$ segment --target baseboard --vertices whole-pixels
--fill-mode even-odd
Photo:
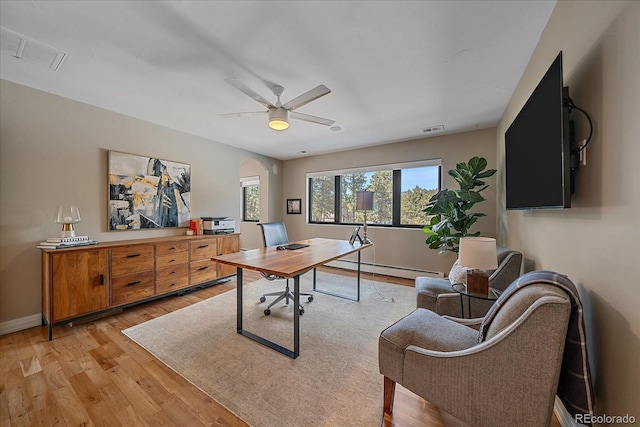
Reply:
[[[444,278],[444,273],[432,271],[384,265],[361,262],[361,271],[371,273],[403,278],[414,279],[421,276],[436,277]],[[353,260],[339,259],[326,264],[327,266],[352,270],[357,270],[357,261]]]
[[[33,327],[40,326],[42,325],[42,314],[35,314],[29,316],[0,323],[0,335],[4,335],[8,334]]]

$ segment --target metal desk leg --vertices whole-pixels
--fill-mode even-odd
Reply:
[[[314,267],[313,274],[313,289],[314,291],[334,296],[354,301],[360,301],[360,289],[361,267],[361,253],[359,250],[357,253],[358,260],[357,265],[357,295],[355,298],[347,295],[339,294],[329,291],[316,288],[316,270]]]
[[[299,345],[300,307],[300,275],[296,275],[294,278],[294,342],[293,359],[297,358],[299,354]],[[315,269],[314,272],[315,275]]]
[[[360,293],[361,273],[361,253],[359,250],[357,253],[358,261],[357,266],[358,264],[357,273],[357,296],[356,301],[360,301]]]
[[[239,267],[237,269],[237,332],[242,334],[243,322],[243,269]]]
[[[294,311],[294,349],[293,351],[271,341],[243,329],[243,269],[239,267],[237,269],[237,333],[290,357],[296,359],[299,354],[299,315],[300,279],[299,275],[294,277],[294,297],[296,309]]]

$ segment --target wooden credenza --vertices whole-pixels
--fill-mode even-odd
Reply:
[[[240,251],[239,234],[182,236],[107,242],[95,245],[61,249],[41,249],[42,267],[42,310],[43,324],[48,325],[48,336],[52,340],[52,327],[181,292],[197,287],[214,283],[236,273],[235,269],[212,261],[211,257]]]

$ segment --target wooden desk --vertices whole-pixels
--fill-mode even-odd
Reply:
[[[278,250],[276,246],[212,257],[211,259],[219,263],[237,267],[237,332],[242,335],[295,359],[299,354],[299,317],[300,275],[329,262],[353,253],[358,253],[358,300],[359,298],[360,268],[360,251],[373,244],[357,244],[351,245],[348,241],[319,238],[315,238],[296,242],[310,245],[308,247],[295,250]],[[294,349],[290,350],[275,343],[243,329],[243,268],[267,273],[286,278],[294,278]]]

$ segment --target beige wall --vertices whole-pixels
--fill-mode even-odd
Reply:
[[[247,177],[258,176],[260,179],[260,222],[271,222],[281,220],[281,213],[279,209],[281,205],[281,183],[279,170],[281,165],[280,161],[269,168],[262,162],[256,159],[247,159],[240,164],[240,177]],[[263,243],[262,233],[256,222],[244,222],[240,221],[241,243],[241,249],[252,249],[262,247]],[[274,199],[274,203],[269,202]],[[240,213],[239,218],[243,217]]]
[[[306,173],[385,164],[441,158],[443,167],[443,187],[458,188],[456,182],[447,174],[448,170],[455,168],[455,163],[467,161],[474,156],[486,157],[490,168],[495,168],[495,128],[416,140],[285,161],[283,175],[283,198],[302,198],[303,210],[302,215],[283,215],[290,238],[294,240],[319,236],[333,238],[349,238],[353,226],[340,226],[307,224]],[[363,251],[363,261],[379,264],[435,271],[448,272],[455,259],[453,254],[439,254],[435,251],[429,249],[425,243],[426,236],[421,229],[391,228],[369,226],[368,233],[370,238],[375,244],[375,250]],[[478,211],[486,213],[487,217],[480,219],[477,229],[484,235],[495,236],[495,176],[486,181],[491,185],[483,194],[487,200],[476,207]]]
[[[83,221],[75,227],[79,234],[86,234],[100,241],[120,240],[181,234],[183,229],[107,232],[107,181],[108,149],[188,163],[192,166],[192,216],[228,216],[240,220],[239,166],[244,159],[255,158],[271,170],[281,167],[279,161],[176,131],[5,81],[0,79],[1,102],[0,116],[0,323],[41,314],[40,251],[34,247],[41,241],[59,233],[59,226],[53,223],[53,214],[57,204],[72,203],[79,205]],[[269,197],[278,197],[277,203],[270,199],[270,205],[280,205],[280,182],[274,178],[269,185]]]
[[[565,84],[577,105],[587,111],[594,121],[595,133],[588,149],[587,166],[578,171],[576,189],[570,209],[547,211],[505,211],[503,199],[499,199],[498,238],[508,246],[522,250],[527,260],[527,269],[550,269],[566,274],[577,284],[586,308],[586,321],[590,342],[590,354],[596,388],[597,412],[612,415],[632,414],[640,418],[640,255],[640,62],[640,2],[559,1],[525,72],[498,127],[497,149],[499,166],[504,164],[504,133],[558,52],[563,51]],[[578,124],[578,133],[586,137],[587,128],[582,117],[577,113],[572,116]],[[501,174],[498,180],[499,193],[503,193],[505,177]]]

